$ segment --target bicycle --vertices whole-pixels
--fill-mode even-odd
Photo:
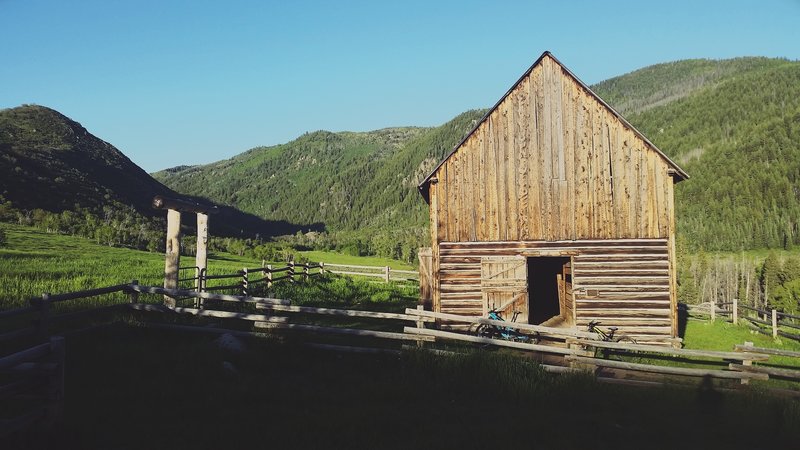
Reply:
[[[619,342],[636,344],[636,341],[631,337],[623,333],[617,334],[619,327],[609,327],[607,332],[597,326],[601,323],[595,320],[588,322],[587,331],[598,335],[602,341],[609,342]],[[605,360],[612,351],[609,349],[595,347],[595,357],[598,357],[598,351]]]
[[[608,327],[608,333],[599,328],[600,322],[595,320],[589,322],[587,329],[588,332],[594,333],[600,336],[601,340],[608,342],[626,342],[635,344],[636,342],[634,339],[627,335],[623,334],[616,334],[618,327]]]
[[[518,342],[531,343],[536,343],[539,341],[538,334],[529,334],[523,333],[515,328],[496,325],[494,324],[479,324],[475,330],[475,334],[480,337],[499,339]],[[501,321],[505,321],[502,317],[499,311],[493,308],[488,314],[487,318],[492,320]],[[510,322],[515,323],[521,311],[514,311]]]

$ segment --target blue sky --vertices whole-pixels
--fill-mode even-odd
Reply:
[[[586,83],[590,84],[655,63],[691,58],[727,58],[739,56],[764,56],[800,59],[800,0],[726,1],[467,1],[230,1],[0,0],[0,109],[30,103],[52,107],[84,125],[92,133],[113,144],[148,172],[182,164],[201,164],[228,158],[255,146],[285,143],[309,130],[363,131],[393,126],[430,126],[442,124],[465,110],[491,106],[544,50],[549,50]]]

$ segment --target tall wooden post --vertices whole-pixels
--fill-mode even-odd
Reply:
[[[295,264],[293,260],[288,262],[288,268],[289,266],[288,275],[288,279],[290,283],[292,283],[296,280],[294,280],[295,270]]]
[[[390,282],[390,268],[389,266],[385,266],[384,270],[384,274],[385,282],[388,283]]]
[[[179,211],[172,209],[168,209],[167,216],[167,228],[164,281],[164,288],[169,289],[177,289],[178,285],[178,277],[180,261],[180,221],[181,215]],[[173,308],[176,306],[175,298],[165,295],[163,300],[166,307]]]
[[[715,321],[716,309],[716,303],[712,301],[710,305],[710,321],[713,322]]]
[[[738,298],[734,298],[733,301],[732,321],[734,325],[738,325]]]
[[[196,272],[196,276],[197,278],[195,287],[197,291],[202,291],[204,288],[204,281],[202,278],[206,271],[208,258],[207,257],[208,233],[208,215],[204,213],[197,213],[197,221]]]
[[[267,288],[271,290],[273,283],[273,278],[272,265],[270,264],[268,265],[267,266],[267,270],[266,274],[267,278]]]
[[[772,328],[772,334],[773,338],[777,338],[778,334],[777,315],[777,311],[774,309],[771,310]]]

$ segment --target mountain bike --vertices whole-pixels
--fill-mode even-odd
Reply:
[[[520,331],[512,327],[501,326],[493,324],[479,324],[475,331],[476,336],[496,339],[500,339],[518,342],[535,343],[539,341],[538,333],[528,334]],[[505,321],[498,310],[493,309],[488,312],[487,318],[492,320],[501,321]],[[521,311],[514,311],[510,322],[515,323]]]
[[[636,341],[631,337],[623,333],[617,333],[619,327],[608,327],[606,331],[599,327],[600,322],[592,319],[587,326],[587,331],[598,335],[602,341],[609,342],[618,342],[636,344]],[[607,358],[612,351],[609,349],[595,347],[595,357],[603,356],[603,358]]]

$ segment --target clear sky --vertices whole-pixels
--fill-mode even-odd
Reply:
[[[285,143],[310,130],[363,131],[393,126],[430,126],[442,124],[467,109],[490,107],[545,49],[550,51],[588,85],[655,63],[691,58],[727,58],[739,56],[764,56],[800,59],[800,0],[660,1],[434,1],[373,1],[37,0],[0,0],[0,109],[30,103],[52,107],[82,124],[92,133],[116,146],[146,171],[223,160],[255,146]]]

